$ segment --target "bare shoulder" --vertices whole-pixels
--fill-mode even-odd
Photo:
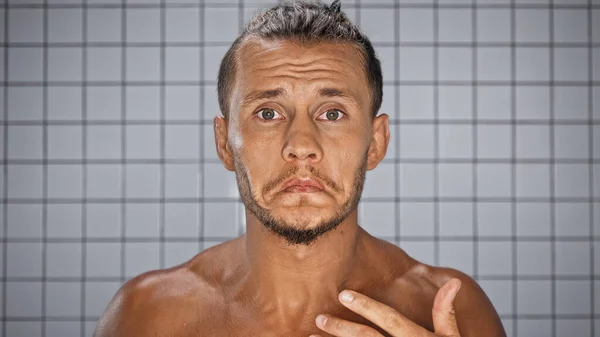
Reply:
[[[218,256],[224,256],[218,252],[228,247],[222,246],[206,250],[183,264],[167,269],[147,272],[135,277],[124,284],[111,300],[97,324],[94,336],[99,337],[109,336],[114,337],[126,336],[130,337],[141,336],[169,336],[200,335],[204,322],[208,322],[217,315],[220,304],[220,292],[218,278],[220,264],[213,260]]]
[[[436,291],[452,278],[458,278],[461,282],[461,287],[454,301],[454,305],[458,326],[462,337],[488,336],[491,337],[506,337],[506,333],[498,314],[487,295],[476,281],[468,275],[453,268],[436,267],[423,264],[417,264],[414,268],[415,273],[426,279],[435,286]]]
[[[382,247],[389,252],[394,265],[398,266],[399,273],[395,276],[394,286],[399,292],[400,300],[405,301],[409,299],[415,303],[424,303],[423,307],[419,308],[411,307],[416,313],[413,317],[409,317],[421,325],[433,330],[432,319],[432,307],[434,298],[440,288],[447,282],[453,278],[458,278],[461,282],[461,287],[454,302],[456,316],[460,332],[462,337],[477,337],[481,336],[496,337],[505,337],[506,333],[499,317],[489,298],[477,282],[468,275],[456,269],[432,266],[421,262],[411,257],[402,249],[390,243],[384,243]],[[401,289],[411,289],[406,292]]]

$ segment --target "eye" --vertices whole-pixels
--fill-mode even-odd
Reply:
[[[324,117],[326,119],[330,121],[333,121],[341,119],[345,114],[341,111],[337,109],[332,109],[328,110],[319,116],[319,119],[324,119],[320,117]]]
[[[258,117],[264,120],[271,120],[276,119],[276,116],[280,116],[280,114],[276,111],[274,109],[268,108],[264,108],[260,110],[259,110],[257,114]]]

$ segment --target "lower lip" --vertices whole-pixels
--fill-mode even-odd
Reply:
[[[322,189],[312,186],[305,186],[296,185],[288,187],[282,191],[285,191],[283,192],[298,193],[309,193],[320,192],[323,190]]]

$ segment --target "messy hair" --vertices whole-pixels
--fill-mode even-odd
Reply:
[[[381,106],[383,95],[382,86],[383,82],[380,62],[369,39],[352,23],[341,9],[340,0],[335,0],[330,6],[317,1],[297,0],[281,2],[275,6],[256,15],[247,26],[242,33],[234,42],[221,61],[218,76],[218,101],[223,115],[228,119],[229,111],[229,100],[235,79],[236,65],[236,55],[241,46],[250,39],[269,40],[289,40],[306,45],[307,44],[326,42],[347,44],[357,48],[363,59],[364,69],[371,92],[371,111],[374,117]]]

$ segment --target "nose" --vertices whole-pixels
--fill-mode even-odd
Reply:
[[[285,145],[284,144],[282,155],[283,159],[288,162],[299,161],[304,161],[308,164],[313,164],[318,162],[322,159],[323,151],[318,140],[318,131],[312,123],[312,121],[302,122],[304,121],[295,120],[289,129]]]

